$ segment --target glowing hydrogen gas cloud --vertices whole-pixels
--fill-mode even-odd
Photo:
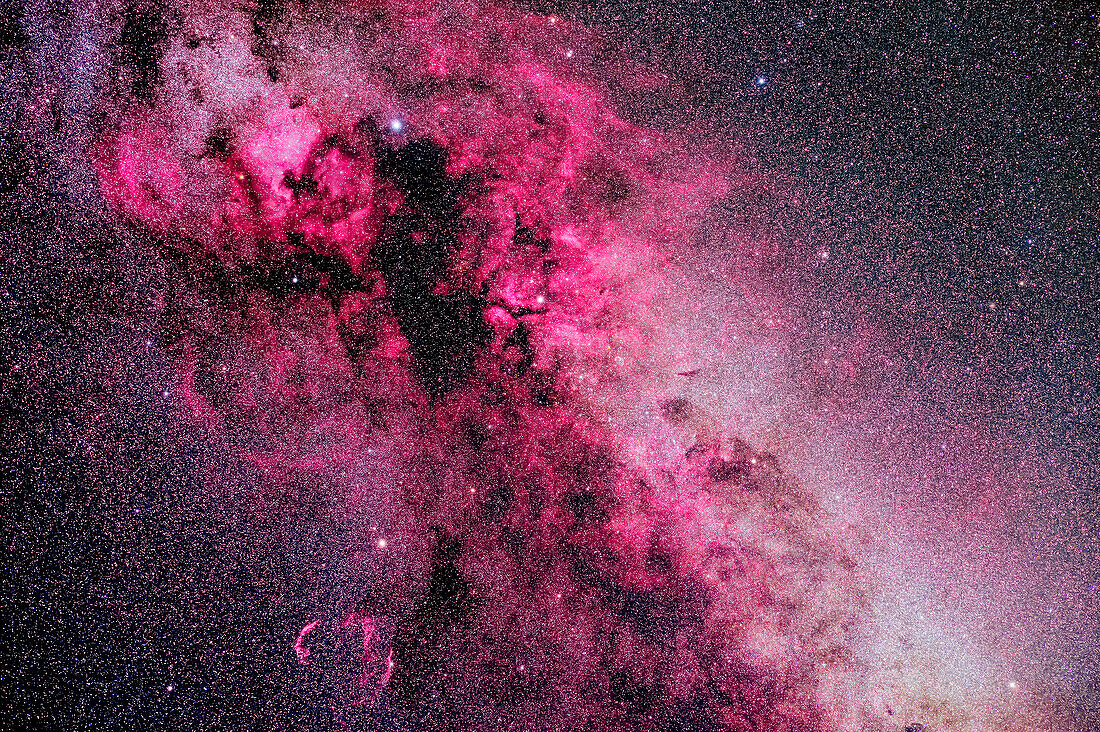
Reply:
[[[236,4],[213,1],[170,7],[153,43],[139,13],[128,20],[129,56],[118,80],[117,110],[103,124],[95,165],[103,193],[117,215],[153,237],[172,274],[163,320],[175,347],[180,408],[258,469],[279,496],[266,510],[314,500],[354,538],[340,545],[328,597],[286,633],[287,661],[329,713],[326,723],[367,728],[805,731],[1058,729],[1066,723],[990,680],[997,651],[966,639],[962,626],[894,600],[926,592],[877,550],[860,501],[834,502],[784,433],[789,456],[762,442],[784,427],[754,406],[760,388],[779,401],[791,385],[776,353],[790,337],[783,298],[749,269],[729,266],[763,245],[761,229],[729,227],[714,241],[721,210],[752,207],[748,190],[765,185],[730,158],[624,120],[606,99],[609,83],[645,83],[645,78],[602,80],[581,51],[592,43],[584,27],[485,3]]]

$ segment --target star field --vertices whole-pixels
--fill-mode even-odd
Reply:
[[[107,9],[7,3],[0,29],[0,217],[0,404],[2,408],[0,729],[744,730],[1090,730],[1098,720],[1098,389],[1099,18],[1091,8],[844,3],[383,3],[299,5],[265,0],[254,5],[130,3]]]

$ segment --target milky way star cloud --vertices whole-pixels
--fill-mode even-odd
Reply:
[[[730,730],[735,732],[934,731],[1062,728],[994,677],[992,655],[968,639],[964,623],[923,611],[932,592],[897,568],[861,514],[882,509],[870,480],[846,508],[797,444],[814,436],[790,426],[789,409],[812,403],[792,375],[790,315],[779,291],[748,264],[779,235],[758,221],[753,187],[766,185],[729,154],[705,153],[681,135],[630,122],[609,100],[613,86],[661,86],[627,63],[596,65],[592,33],[560,18],[477,2],[230,3],[212,1],[131,7],[119,13],[110,109],[100,116],[94,166],[110,211],[170,272],[161,318],[178,378],[173,404],[268,489],[240,500],[293,516],[310,505],[335,529],[323,557],[301,571],[315,581],[298,624],[284,628],[287,693],[316,702],[318,726],[413,730]]]

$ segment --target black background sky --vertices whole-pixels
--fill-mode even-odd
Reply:
[[[656,124],[699,130],[701,135],[736,139],[754,162],[805,196],[795,205],[781,195],[769,202],[789,241],[779,278],[811,314],[841,302],[895,338],[909,365],[913,386],[927,395],[938,393],[953,419],[986,421],[991,414],[1004,427],[1013,424],[1058,457],[1073,488],[1074,523],[1096,526],[1100,477],[1100,159],[1100,9],[1093,3],[824,2],[680,3],[640,2],[592,5],[566,2],[551,7],[606,32],[607,43],[669,70],[679,85],[668,103],[650,100],[645,111]],[[935,386],[945,376],[974,384],[952,395]],[[803,264],[825,249],[829,260]]]
[[[817,268],[813,289],[827,301],[838,287],[904,328],[928,310],[959,324],[955,331],[990,335],[981,344],[959,343],[961,350],[987,353],[997,360],[1005,377],[1036,379],[1070,405],[1096,413],[1096,380],[1086,371],[1095,367],[1100,237],[1100,10],[1088,3],[907,3],[885,2],[788,3],[638,2],[617,4],[557,4],[560,13],[608,30],[610,44],[633,46],[684,84],[671,103],[652,102],[658,124],[693,126],[718,135],[734,133],[769,172],[794,179],[811,200],[790,225],[801,246],[829,248],[830,260]]]

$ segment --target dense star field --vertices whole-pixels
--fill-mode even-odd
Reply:
[[[3,59],[1,381],[3,458],[0,729],[534,730],[800,732],[1078,731],[1100,724],[1100,529],[1098,140],[1100,16],[1088,9],[664,4],[210,1],[195,3],[11,4],[0,26]]]

